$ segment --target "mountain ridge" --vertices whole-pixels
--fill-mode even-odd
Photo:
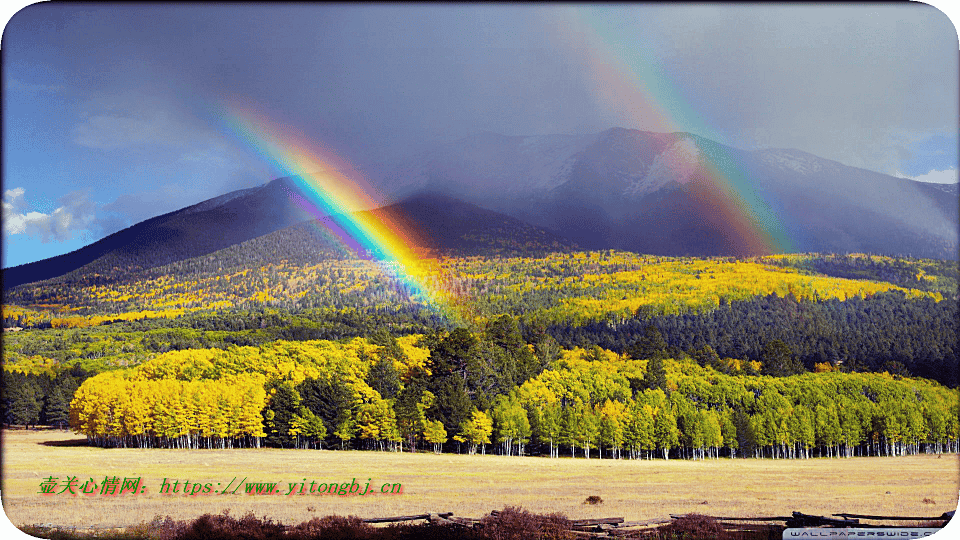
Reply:
[[[405,189],[441,186],[445,193],[548,229],[590,248],[613,248],[639,252],[655,249],[660,254],[752,255],[775,251],[874,251],[881,254],[955,259],[958,245],[958,198],[955,190],[853,167],[796,149],[740,150],[688,132],[658,133],[616,127],[591,135],[470,137],[437,148],[432,154],[419,155],[417,167],[406,167]],[[741,218],[761,232],[775,218],[784,237],[792,240],[791,245],[761,245],[742,235],[719,212],[739,208]],[[530,155],[519,148],[552,138],[550,167],[534,167],[548,161],[541,155]],[[497,146],[498,155],[485,160],[480,148],[485,144]],[[858,213],[870,219],[865,225],[854,218]],[[646,237],[636,232],[641,225],[647,228]],[[666,209],[656,202],[673,201]]]
[[[408,213],[408,224],[425,226],[431,237],[418,239],[428,252],[475,254],[488,250],[515,253],[552,246],[558,248],[614,249],[662,255],[760,255],[769,252],[858,252],[949,259],[957,258],[958,186],[933,185],[856,168],[795,149],[740,150],[687,132],[659,133],[615,127],[596,134],[517,136],[485,132],[447,144],[403,164],[381,177],[398,202],[370,211]],[[297,185],[287,176],[257,187],[233,191],[128,227],[71,253],[3,270],[3,288],[64,275],[83,267],[93,271],[128,266],[154,267],[207,254],[317,218],[295,204]],[[758,242],[759,233],[743,228],[752,221],[754,227],[775,226],[789,246]],[[741,220],[739,227],[729,222],[734,216]],[[730,216],[731,207],[742,215]]]
[[[288,176],[271,181],[261,187],[238,190],[141,222],[68,254],[3,270],[3,288],[7,289],[33,282],[83,273],[111,274],[122,268],[145,270],[216,253],[228,248],[244,245],[259,239],[262,245],[295,243],[287,247],[293,254],[312,249],[328,254],[344,250],[345,246],[332,232],[345,217],[337,215],[314,218],[288,201],[296,187]],[[393,204],[357,213],[403,222],[414,238],[406,239],[421,256],[498,254],[511,255],[570,250],[574,248],[566,239],[511,217],[458,200],[440,193],[424,191]],[[345,247],[357,251],[360,258],[370,256],[360,244]],[[252,261],[258,257],[241,253],[232,255]],[[286,257],[288,253],[274,252],[279,257]]]

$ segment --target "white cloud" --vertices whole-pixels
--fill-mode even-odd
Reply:
[[[913,177],[902,174],[898,171],[893,175],[900,178],[905,178],[917,181],[933,183],[939,183],[943,184],[958,183],[958,171],[954,168],[943,170],[932,170],[925,174]]]
[[[16,212],[22,212],[27,206],[23,196],[25,192],[24,188],[18,187],[4,192],[3,209],[5,213],[13,211]]]
[[[95,204],[87,199],[86,191],[74,191],[63,196],[58,202],[59,206],[52,212],[48,214],[30,210],[28,204],[24,198],[25,190],[21,187],[4,191],[3,210],[3,228],[6,235],[24,234],[39,239],[42,243],[55,242],[64,242],[72,239],[74,232],[88,231],[94,222]]]

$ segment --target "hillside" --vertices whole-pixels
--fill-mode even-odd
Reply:
[[[958,247],[958,198],[956,187],[927,184],[852,167],[793,149],[739,150],[690,133],[657,133],[618,128],[589,135],[509,136],[483,132],[411,158],[390,177],[397,191],[431,188],[552,230],[589,249],[617,249],[664,255],[759,255],[777,252],[864,252],[896,256],[956,259]]]
[[[295,205],[288,196],[295,187],[288,179],[279,179],[258,188],[237,191],[173,212],[152,218],[112,234],[88,246],[67,254],[3,270],[3,288],[9,289],[25,283],[62,276],[83,267],[90,273],[108,273],[114,268],[130,268],[147,269],[207,254],[309,219],[309,215]]]
[[[548,336],[567,347],[599,345],[622,353],[653,323],[672,345],[684,351],[709,345],[721,355],[756,361],[767,341],[784,340],[808,370],[816,363],[840,360],[867,370],[894,369],[954,384],[955,324],[958,274],[955,263],[862,256],[775,256],[747,260],[675,258],[636,255],[623,252],[577,252],[536,257],[446,257],[436,262],[425,280],[455,311],[443,311],[389,276],[376,262],[359,259],[338,247],[315,226],[303,224],[206,256],[114,279],[95,275],[72,281],[50,281],[10,290],[4,310],[4,326],[34,329],[29,332],[8,334],[8,358],[21,363],[36,355],[68,364],[78,361],[89,367],[125,363],[166,347],[191,348],[207,343],[267,343],[275,339],[335,339],[366,335],[380,327],[398,335],[460,325],[474,329],[504,313],[517,318],[531,344]],[[97,347],[90,350],[51,346],[55,332],[88,328]],[[298,238],[299,246],[316,246],[300,253],[300,259],[270,262],[286,238]],[[135,330],[160,332],[156,341],[142,342]],[[109,353],[97,346],[119,351],[121,341],[129,354]],[[126,336],[113,344],[116,331]]]
[[[57,278],[62,281],[127,280],[129,274],[160,276],[162,267],[180,262],[190,268],[201,267],[209,271],[263,265],[284,261],[300,264],[315,264],[328,257],[346,257],[352,248],[331,233],[330,225],[345,218],[331,215],[316,220],[291,202],[291,194],[298,188],[288,179],[278,179],[262,187],[234,192],[140,223],[69,254],[3,270],[3,286],[8,290],[27,283]],[[377,217],[387,216],[404,221],[417,236],[417,243],[433,256],[516,255],[569,251],[575,247],[563,237],[513,218],[441,194],[425,192],[415,194],[398,203],[367,212]]]
[[[433,258],[416,285],[395,279],[381,264],[346,251],[315,222],[306,222],[200,257],[112,277],[78,273],[75,279],[49,280],[9,290],[3,310],[6,422],[18,424],[67,424],[94,445],[188,449],[244,447],[410,449],[475,453],[490,445],[503,455],[541,454],[646,459],[733,457],[888,456],[957,450],[957,265],[953,262],[860,255],[783,255],[735,259],[645,256],[608,250],[505,257],[474,256]],[[476,226],[521,227],[510,220],[438,197],[408,201],[408,211],[441,228],[444,220],[429,220],[434,203],[464,212]],[[454,245],[471,229],[447,231]]]
[[[446,195],[434,192],[422,192],[411,196],[399,203],[371,211],[375,216],[388,215],[401,217],[420,233],[421,241],[434,252],[446,256],[518,256],[572,251],[576,246],[563,237],[543,228],[534,226],[512,217],[476,206]]]
[[[485,133],[442,146],[397,165],[378,180],[395,194],[405,194],[400,202],[372,211],[374,215],[402,216],[428,253],[454,255],[514,255],[567,251],[577,245],[586,249],[614,249],[667,256],[750,256],[784,252],[865,253],[955,260],[957,256],[960,203],[956,187],[926,184],[853,167],[791,149],[740,150],[688,133],[654,133],[613,127],[596,135],[519,137]],[[71,253],[3,270],[4,289],[73,272],[102,275],[134,268],[143,270],[207,255],[315,218],[296,204],[304,197],[290,178],[281,178],[259,187],[233,192],[139,223]]]

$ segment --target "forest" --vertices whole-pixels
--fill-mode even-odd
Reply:
[[[423,264],[422,282],[450,304],[441,310],[419,291],[398,282],[374,262],[336,251],[253,265],[236,246],[209,256],[145,271],[76,274],[7,290],[3,309],[6,424],[68,426],[97,446],[221,448],[264,445],[297,448],[451,452],[637,459],[792,458],[895,455],[959,450],[956,331],[958,274],[956,262],[858,255],[780,255],[742,259],[646,256],[614,251],[501,256],[438,257]]]

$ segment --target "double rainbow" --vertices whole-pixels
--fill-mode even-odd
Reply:
[[[359,255],[365,255],[378,262],[384,273],[402,282],[412,297],[425,303],[446,319],[461,320],[460,301],[445,287],[446,279],[438,261],[425,255],[425,249],[418,244],[420,236],[411,224],[398,215],[383,208],[374,212],[383,203],[377,192],[353,166],[330,149],[311,143],[291,129],[281,129],[263,115],[236,105],[227,109],[224,116],[232,129],[246,144],[274,166],[280,175],[289,177],[298,189],[287,194],[294,203],[317,219],[316,224],[332,233],[347,247]]]

